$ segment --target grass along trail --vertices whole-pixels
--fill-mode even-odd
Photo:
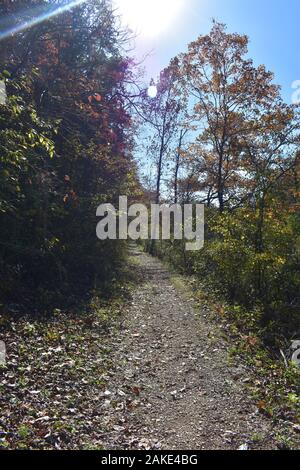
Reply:
[[[277,448],[290,441],[292,424],[283,420],[274,427],[273,421],[259,413],[256,402],[249,398],[246,386],[253,380],[248,369],[242,364],[229,365],[228,353],[233,343],[213,320],[208,304],[203,301],[196,304],[186,281],[178,276],[174,277],[162,263],[133,247],[126,270],[128,279],[123,296],[104,302],[96,297],[83,309],[80,305],[75,312],[58,312],[53,317],[36,319],[28,317],[13,320],[3,317],[1,333],[7,349],[7,364],[0,368],[0,449],[141,449],[185,450],[212,449],[268,449]]]
[[[175,281],[161,262],[135,248],[132,252],[131,263],[140,280],[134,292],[132,300],[127,309],[111,362],[115,365],[110,372],[109,389],[107,393],[107,431],[103,447],[110,449],[147,449],[180,450],[223,449],[268,449],[277,448],[276,437],[280,431],[274,428],[271,420],[261,415],[254,403],[246,394],[247,370],[243,365],[231,367],[228,363],[228,344],[222,339],[217,325],[211,323],[205,310],[196,309],[190,294]]]

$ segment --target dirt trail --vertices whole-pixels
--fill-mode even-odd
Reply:
[[[246,397],[245,386],[247,371],[241,366],[232,368],[228,365],[226,343],[214,338],[219,327],[210,323],[204,310],[197,313],[191,300],[174,285],[166,268],[157,260],[135,249],[133,253],[133,268],[139,271],[141,278],[125,317],[112,359],[113,367],[110,373],[110,386],[107,392],[107,430],[104,446],[109,449],[161,449],[168,450],[237,449],[241,447],[251,449],[276,449],[275,434],[271,421],[259,414],[253,402]],[[109,410],[114,407],[113,413]]]

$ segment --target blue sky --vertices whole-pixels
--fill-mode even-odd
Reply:
[[[292,89],[292,83],[296,80],[300,80],[300,63],[298,50],[300,46],[299,36],[300,12],[300,0],[183,0],[183,6],[180,13],[173,21],[167,30],[160,34],[156,38],[148,39],[140,37],[136,41],[136,55],[140,58],[143,53],[153,50],[151,56],[146,59],[145,64],[147,75],[156,77],[160,70],[167,65],[170,59],[178,53],[185,50],[188,43],[193,40],[201,34],[205,34],[210,30],[212,17],[227,24],[229,31],[247,34],[250,40],[249,55],[257,65],[261,63],[265,64],[267,68],[275,73],[275,81],[282,86],[282,93],[285,100],[291,103]]]

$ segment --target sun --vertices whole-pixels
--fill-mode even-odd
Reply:
[[[158,92],[157,87],[154,85],[150,85],[147,91],[148,96],[151,98],[155,98],[157,96]]]
[[[116,6],[122,18],[123,24],[127,26],[135,33],[141,36],[150,38],[156,37],[171,27],[173,22],[178,16],[183,5],[184,0],[115,0]]]

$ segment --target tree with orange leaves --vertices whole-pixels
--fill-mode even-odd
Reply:
[[[257,119],[262,113],[267,114],[274,101],[278,101],[279,93],[278,87],[273,84],[273,74],[267,71],[264,66],[255,67],[252,61],[246,57],[247,52],[248,38],[240,35],[227,33],[224,25],[215,22],[209,35],[200,37],[189,45],[188,51],[178,57],[181,76],[181,82],[189,101],[192,121],[198,126],[199,134],[191,150],[199,157],[199,175],[210,194],[210,200],[216,199],[221,212],[241,195],[240,191],[243,178],[243,160],[241,156],[240,140],[259,131],[260,124]]]

